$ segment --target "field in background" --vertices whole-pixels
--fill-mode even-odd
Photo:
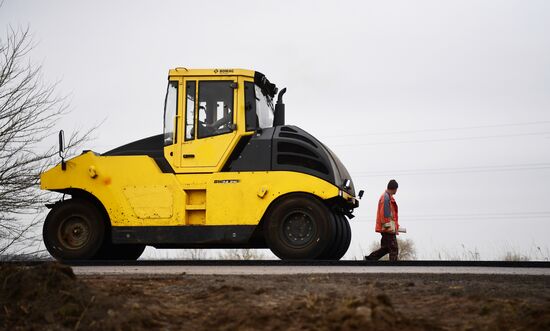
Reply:
[[[230,249],[226,250],[210,249],[189,249],[159,250],[149,247],[141,258],[153,260],[162,259],[207,260],[213,259],[226,260],[267,260],[278,259],[267,249]],[[498,255],[497,261],[550,261],[550,249],[534,245],[527,251],[521,251],[517,249],[510,248]],[[445,250],[441,250],[432,252],[433,260],[475,261],[490,260],[485,257],[475,248],[471,248],[461,245],[461,247],[453,251]],[[414,241],[410,239],[398,239],[400,249],[399,254],[399,260],[418,260],[418,255]],[[367,249],[360,246],[356,249],[359,253],[349,252],[344,256],[343,260],[361,260],[372,251],[378,248],[380,244],[379,241],[373,241]],[[387,260],[388,256],[382,259]]]

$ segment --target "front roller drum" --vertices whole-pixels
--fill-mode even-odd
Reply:
[[[267,244],[275,255],[284,260],[289,259],[308,260],[320,258],[327,249],[332,246],[334,239],[333,235],[335,223],[332,215],[329,209],[318,199],[310,195],[298,193],[281,198],[271,210],[268,215],[265,231]]]

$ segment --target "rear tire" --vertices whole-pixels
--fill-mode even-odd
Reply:
[[[114,244],[109,240],[105,242],[105,243],[98,253],[94,257],[94,259],[99,260],[130,260],[134,261],[138,259],[142,254],[145,249],[146,245],[138,244]]]
[[[45,245],[49,253],[55,258],[62,261],[81,260],[87,260],[93,258],[101,247],[105,238],[105,222],[104,218],[94,205],[85,200],[75,199],[70,199],[56,204],[49,213],[44,223],[43,232],[43,237]]]
[[[284,197],[274,205],[267,216],[266,231],[266,240],[269,247],[274,254],[283,260],[290,259],[300,259],[307,260],[319,258],[333,245],[334,239],[334,231],[335,223],[332,215],[330,211],[320,200],[313,196],[301,193],[297,193]]]
[[[113,245],[114,249],[114,259],[123,260],[137,260],[141,256],[145,249],[147,245],[137,244],[127,244],[123,245]]]

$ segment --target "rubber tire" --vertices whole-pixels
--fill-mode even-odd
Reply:
[[[334,223],[333,240],[332,245],[328,247],[322,255],[317,258],[320,260],[334,260],[336,255],[338,254],[339,248],[342,244],[344,227],[337,214],[332,214],[332,218]]]
[[[268,213],[266,223],[266,228],[264,228],[267,245],[276,256],[284,260],[309,260],[316,259],[323,255],[329,247],[333,246],[334,238],[334,223],[332,215],[330,211],[320,200],[313,196],[302,193],[296,193],[284,197],[279,200]],[[301,247],[292,245],[285,241],[282,233],[283,229],[284,217],[289,214],[298,211],[304,211],[311,215],[317,229],[313,239],[306,245]]]
[[[145,249],[147,245],[137,244],[125,244],[123,245],[113,245],[114,249],[112,259],[119,260],[130,260],[135,261],[141,256]]]
[[[348,221],[344,215],[338,214],[333,214],[336,221],[336,230],[335,234],[336,238],[332,247],[322,257],[322,259],[331,260],[340,260],[344,256],[348,249],[351,241],[351,229]]]
[[[138,259],[142,254],[146,247],[146,245],[140,244],[114,244],[109,240],[106,239],[104,244],[98,252],[94,257],[94,259],[99,260],[129,260],[134,261]]]
[[[85,200],[77,199],[70,199],[56,204],[48,214],[44,223],[43,230],[43,237],[46,248],[51,255],[58,260],[63,261],[86,260],[92,259],[101,247],[105,238],[105,220],[103,216],[93,204]],[[86,223],[89,230],[89,237],[84,246],[76,249],[71,249],[61,241],[57,234],[63,222],[74,216],[76,216]]]
[[[337,215],[340,221],[341,222],[337,222],[340,223],[343,229],[342,241],[341,242],[336,253],[333,257],[334,260],[340,260],[346,253],[349,248],[351,241],[352,237],[352,233],[351,228],[349,222],[346,217],[347,216],[341,215]]]

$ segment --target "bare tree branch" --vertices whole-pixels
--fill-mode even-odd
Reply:
[[[47,142],[55,133],[56,123],[69,112],[66,98],[57,94],[57,83],[51,84],[45,83],[42,76],[42,67],[33,65],[27,58],[34,46],[28,28],[15,28],[9,27],[4,38],[0,38],[0,257],[22,242],[36,240],[34,229],[42,220],[28,216],[35,215],[43,210],[43,206],[48,200],[50,193],[38,190],[39,174],[57,162],[57,148],[53,146],[44,148]],[[83,132],[75,132],[71,134],[66,147],[70,151],[88,140],[95,127]]]

